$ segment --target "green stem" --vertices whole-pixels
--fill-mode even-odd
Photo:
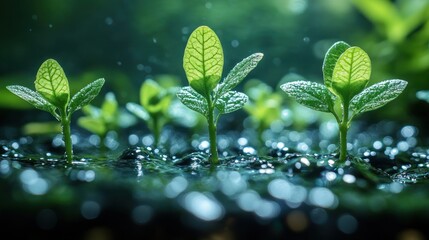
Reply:
[[[160,135],[161,133],[159,125],[159,119],[157,115],[156,114],[152,114],[151,119],[152,117],[152,124],[154,140],[154,146],[157,147],[159,143],[160,139]]]
[[[340,140],[340,153],[339,162],[343,163],[346,161],[347,155],[347,137],[349,117],[349,110],[348,112],[349,105],[348,103],[344,103],[343,106],[343,114],[341,123],[339,124]]]
[[[210,160],[212,165],[217,165],[219,162],[219,160],[217,148],[216,129],[216,127],[214,115],[214,106],[212,106],[212,102],[211,97],[210,95],[207,99],[209,108],[208,111],[208,117],[207,117],[209,133],[210,147],[210,154],[211,152]]]
[[[103,156],[105,154],[107,149],[106,148],[105,141],[107,134],[108,133],[104,133],[99,136],[100,138],[100,152]]]
[[[70,165],[72,163],[73,153],[71,136],[70,122],[71,124],[70,118],[67,114],[66,108],[65,108],[61,110],[60,109],[61,121],[63,136],[63,138],[66,152],[65,152],[67,161]]]

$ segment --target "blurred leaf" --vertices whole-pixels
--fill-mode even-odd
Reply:
[[[145,120],[143,121],[148,121],[150,118],[150,116],[148,112],[141,106],[135,103],[127,103],[126,105],[126,109],[133,114],[141,119]]]
[[[39,123],[34,122],[26,124],[25,124],[22,129],[23,129],[23,134],[26,135],[39,135],[52,134],[56,134],[61,133],[61,124],[58,122],[43,122]]]
[[[111,92],[110,92],[105,95],[105,99],[101,107],[101,115],[103,118],[105,122],[110,123],[114,122],[117,118],[118,112],[118,104],[116,100],[115,95]]]
[[[107,131],[107,130],[104,123],[99,119],[94,118],[87,116],[83,116],[85,117],[80,117],[78,120],[78,125],[87,130],[98,135],[102,135],[106,133]]]

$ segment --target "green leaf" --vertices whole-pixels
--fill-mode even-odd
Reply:
[[[158,83],[151,79],[146,79],[141,86],[140,91],[140,101],[142,106],[150,113],[154,114],[158,113],[162,111],[164,107],[164,100],[166,96],[166,90],[161,87]]]
[[[242,108],[243,108],[244,104],[248,101],[248,96],[245,94],[240,92],[232,91],[228,91],[219,98],[215,103],[215,107],[223,114],[233,112]]]
[[[218,87],[216,91],[216,96],[219,97],[221,96],[235,87],[248,75],[248,73],[254,69],[262,58],[263,58],[263,54],[261,53],[255,53],[244,59],[240,62],[231,70],[227,76]]]
[[[80,117],[78,120],[78,125],[83,128],[95,134],[100,135],[101,135],[105,134],[107,130],[104,123],[100,120],[102,119],[96,119],[91,117],[85,116],[87,117]]]
[[[58,62],[52,59],[48,59],[41,65],[38,71],[36,76],[35,85],[36,91],[40,93],[46,100],[55,106],[59,108],[64,108],[68,103],[70,99],[70,92],[69,88],[68,81],[64,72]]]
[[[350,47],[340,56],[335,66],[332,77],[332,90],[341,97],[344,102],[347,102],[357,94],[361,92],[365,88],[368,83],[370,77],[371,71],[371,62],[369,57],[365,51],[358,47]]]
[[[16,85],[12,85],[6,87],[9,91],[26,101],[38,109],[49,112],[53,115],[58,119],[59,119],[59,115],[55,112],[56,108],[56,107],[50,103],[45,99],[38,93],[28,88],[22,86]]]
[[[322,66],[324,81],[325,86],[329,88],[333,87],[332,86],[332,75],[336,64],[339,57],[351,46],[346,43],[342,41],[341,41],[334,43],[328,50],[325,56],[324,61]]]
[[[101,107],[101,111],[102,115],[101,115],[106,123],[110,123],[114,122],[117,118],[118,112],[118,103],[116,100],[115,96],[112,92],[108,92],[105,96],[105,99]]]
[[[203,96],[196,92],[193,88],[189,87],[183,87],[178,91],[177,96],[181,102],[189,108],[197,112],[198,112],[207,117],[208,111],[208,105],[207,101]]]
[[[83,88],[73,96],[68,107],[68,110],[69,114],[70,114],[90,103],[99,93],[105,81],[102,77],[99,79],[94,81]]]
[[[190,35],[185,49],[183,61],[183,66],[190,85],[194,90],[203,96],[207,97],[207,96],[216,86],[221,78],[223,68],[224,60],[222,47],[220,41],[214,31],[206,26],[200,26]]]
[[[281,88],[288,96],[293,98],[299,103],[303,105],[312,109],[324,112],[332,112],[332,108],[335,100],[335,96],[329,91],[327,87],[321,84],[313,82],[305,81],[293,81],[295,82],[290,82],[282,85]]]
[[[378,83],[367,88],[352,99],[350,104],[350,108],[353,112],[354,115],[356,115],[379,108],[398,97],[403,91],[407,85],[407,81],[401,80],[396,79],[394,80],[388,80]]]
[[[148,112],[141,106],[135,103],[127,103],[126,105],[126,109],[133,114],[141,119],[145,120],[143,121],[148,121],[150,118],[150,116]]]

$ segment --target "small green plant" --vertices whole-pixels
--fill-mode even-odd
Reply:
[[[263,56],[263,53],[255,53],[244,59],[234,67],[222,82],[220,82],[222,74],[224,61],[224,57],[221,43],[215,32],[207,26],[200,26],[192,32],[188,40],[184,53],[183,66],[190,86],[184,87],[180,89],[177,95],[181,102],[189,108],[204,115],[207,120],[208,124],[210,147],[210,160],[213,165],[219,162],[216,139],[216,126],[220,115],[232,112],[242,108],[249,98],[243,93],[231,90],[239,84],[247,75],[250,71],[254,69]]]
[[[281,119],[282,105],[282,96],[278,93],[273,91],[272,87],[261,81],[256,79],[248,81],[245,85],[244,91],[249,98],[249,103],[244,106],[244,110],[248,113],[251,120],[257,132],[259,144],[264,147],[263,133],[265,129],[270,128],[272,123]]]
[[[135,123],[135,118],[131,115],[125,111],[123,111],[118,107],[118,103],[115,96],[113,92],[109,92],[105,95],[105,99],[100,108],[96,107],[92,105],[87,105],[82,108],[82,110],[85,115],[78,119],[78,125],[83,128],[97,135],[100,139],[100,146],[101,152],[104,152],[106,147],[105,142],[106,137],[109,132],[118,130],[120,128],[125,128],[130,126]]]
[[[158,146],[160,140],[161,132],[164,126],[169,120],[169,110],[173,96],[172,91],[168,90],[171,88],[166,88],[162,86],[155,81],[151,79],[147,79],[142,83],[140,90],[140,105],[133,103],[127,103],[126,107],[128,111],[129,111],[135,115],[148,123],[148,126],[152,133],[154,137],[154,145]]]
[[[297,81],[291,82],[281,85],[281,89],[289,96],[295,99],[297,102],[315,110],[332,113],[338,123],[340,136],[340,152],[339,161],[344,162],[347,157],[347,132],[351,124],[353,118],[364,112],[374,110],[383,106],[398,97],[407,86],[407,82],[403,80],[386,80],[366,88],[371,74],[371,64],[369,56],[360,47],[351,47],[346,43],[341,41],[334,44],[328,51],[325,56],[324,62],[322,67],[324,80],[324,85],[318,83],[305,81]]]
[[[68,163],[72,163],[73,154],[70,125],[71,121],[71,114],[91,102],[99,93],[105,81],[104,79],[99,79],[87,85],[78,92],[71,98],[70,97],[69,83],[63,70],[57,61],[52,59],[48,59],[41,65],[37,73],[35,83],[36,92],[30,89],[22,86],[16,85],[7,86],[7,89],[16,95],[34,106],[35,108],[49,112],[61,123],[66,151],[66,158]]]

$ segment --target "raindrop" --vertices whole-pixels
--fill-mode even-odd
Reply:
[[[222,206],[216,201],[211,197],[205,194],[197,192],[190,192],[184,197],[183,202],[184,207],[195,216],[203,220],[207,221],[211,221],[219,219],[223,216],[224,210]]]
[[[166,185],[164,192],[165,196],[169,198],[174,198],[184,191],[187,187],[188,185],[188,181],[183,177],[179,176],[174,178],[173,178],[170,183]]]
[[[106,25],[110,25],[109,26],[113,24],[113,19],[110,17],[106,17],[105,20]]]
[[[337,225],[338,229],[342,232],[346,234],[352,234],[357,230],[358,226],[358,222],[354,216],[348,214],[344,214],[338,218]]]
[[[86,201],[82,204],[81,209],[81,213],[84,218],[89,220],[97,218],[99,216],[101,209],[100,205],[97,202],[93,201]]]
[[[231,46],[235,48],[239,46],[239,41],[237,40],[232,40],[231,42]]]
[[[145,67],[143,64],[137,64],[136,68],[137,68],[138,71],[143,71]]]
[[[332,191],[327,188],[321,187],[315,187],[310,191],[309,196],[309,200],[313,205],[325,208],[330,208],[334,206],[336,198]]]

